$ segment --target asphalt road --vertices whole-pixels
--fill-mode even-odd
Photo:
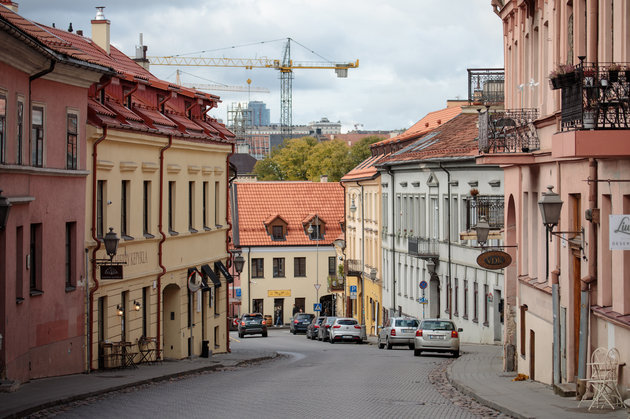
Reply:
[[[109,394],[100,398],[79,402],[60,410],[45,414],[71,418],[119,418],[123,417],[144,418],[320,418],[468,418],[497,416],[496,412],[470,403],[466,398],[450,389],[443,378],[443,371],[451,360],[448,355],[414,357],[413,352],[405,347],[396,347],[391,350],[379,350],[376,345],[322,342],[307,340],[304,335],[292,335],[285,330],[269,330],[269,337],[250,336],[240,339],[232,332],[232,349],[264,348],[280,352],[283,356],[275,360],[240,368],[196,375]]]

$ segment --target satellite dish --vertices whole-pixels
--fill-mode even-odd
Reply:
[[[188,289],[193,293],[199,290],[202,286],[201,276],[200,276],[198,271],[194,269],[190,274],[188,278]]]

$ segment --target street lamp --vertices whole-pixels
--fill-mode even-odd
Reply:
[[[364,218],[363,191],[361,188],[361,195],[359,195],[360,202],[361,206],[361,245],[361,278],[361,324],[365,327],[365,306],[364,302],[365,298],[364,285],[364,266],[365,260],[364,256],[365,246],[365,237]],[[355,213],[357,209],[355,202],[354,197],[351,199],[350,212]]]
[[[110,257],[110,262],[113,261],[113,257],[116,255],[119,241],[119,238],[115,232],[114,232],[112,227],[110,227],[108,232],[103,239],[107,255]]]
[[[0,190],[0,231],[5,229],[5,228],[7,224],[9,212],[12,205],[11,204],[8,198],[4,196],[2,196],[2,190]]]
[[[233,263],[234,267],[234,268],[237,273],[239,277],[239,285],[240,283],[240,275],[242,272],[244,266],[245,260],[241,253],[240,252],[235,255]],[[232,289],[233,293],[232,297],[235,298],[235,284],[232,284]],[[235,312],[234,314],[235,309],[233,305],[232,310],[232,317],[235,317]]]
[[[487,221],[485,216],[481,216],[480,219],[475,228],[477,236],[477,240],[481,247],[484,248],[486,242],[489,234],[490,227]]]
[[[320,231],[321,233],[318,215],[315,215],[316,219],[317,234],[316,237],[316,286],[315,284],[316,292],[316,303],[319,304],[319,287],[320,289],[319,281],[319,277],[318,270],[319,266],[318,257],[318,250],[320,237]],[[311,221],[307,230],[308,233],[311,238],[314,231]]]

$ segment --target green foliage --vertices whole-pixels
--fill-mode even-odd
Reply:
[[[305,137],[285,140],[282,147],[276,148],[271,152],[269,156],[257,162],[253,170],[259,180],[304,180],[319,181],[321,175],[327,175],[330,182],[337,182],[347,173],[371,154],[369,145],[384,138],[371,136],[363,139],[352,147],[348,147],[343,141],[337,140],[318,142],[315,138]]]

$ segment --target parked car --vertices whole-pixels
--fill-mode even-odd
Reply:
[[[308,313],[296,313],[293,317],[290,323],[290,332],[294,335],[299,332],[306,332],[307,328],[311,323],[315,315]]]
[[[329,340],[331,344],[341,341],[346,341],[348,340],[356,342],[358,344],[362,343],[361,330],[361,326],[355,318],[336,318],[329,330]]]
[[[427,319],[421,321],[419,328],[417,329],[414,341],[414,356],[420,356],[424,351],[433,352],[448,352],[452,353],[454,357],[459,357],[460,351],[459,333],[463,331],[462,327],[457,329],[453,321],[440,319]]]
[[[323,320],[318,331],[318,340],[321,341],[325,341],[329,339],[329,331],[332,324],[336,319],[337,317],[330,316],[326,316]]]
[[[419,323],[418,319],[409,317],[392,317],[386,322],[379,332],[378,337],[378,348],[382,350],[385,346],[389,349],[396,345],[407,345],[410,349],[414,349],[414,342],[415,336]]]
[[[324,318],[324,317],[321,316],[319,317],[314,318],[308,326],[306,332],[306,338],[314,340],[317,339],[320,326]]]
[[[243,314],[239,321],[238,328],[238,336],[242,339],[245,335],[252,334],[260,334],[264,337],[267,337],[268,333],[267,328],[267,323],[261,313],[250,313],[248,314]]]

